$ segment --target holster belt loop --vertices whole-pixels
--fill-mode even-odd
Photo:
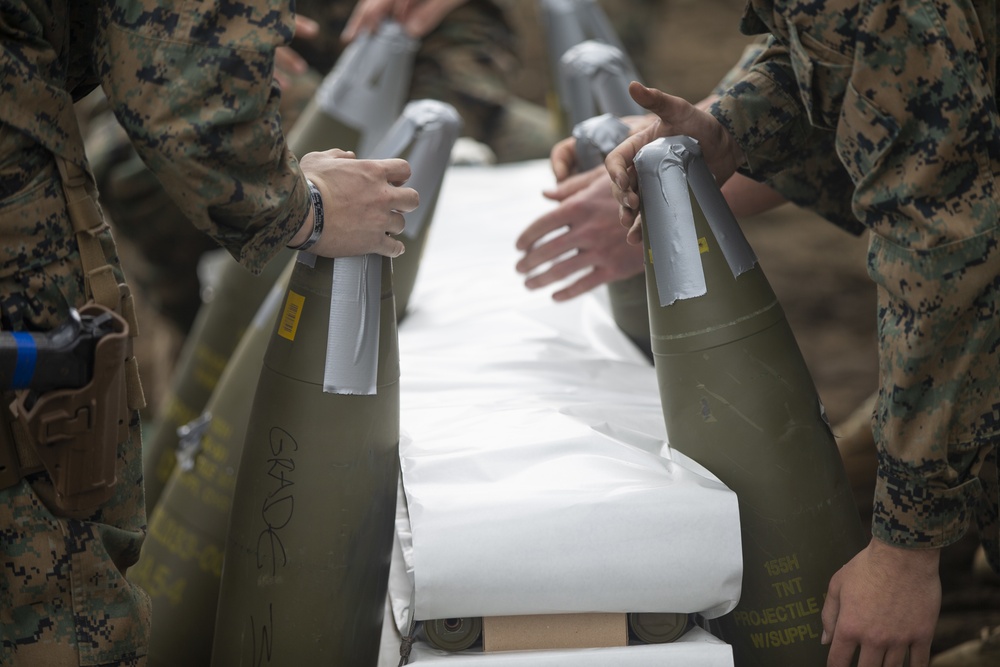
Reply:
[[[96,188],[89,173],[79,166],[57,155],[55,159],[60,173],[68,214],[76,236],[87,288],[96,302],[112,310],[119,310],[120,296],[118,282],[111,267],[107,263],[99,236],[109,228],[96,201]]]

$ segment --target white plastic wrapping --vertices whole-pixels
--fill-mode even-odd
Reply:
[[[417,619],[589,612],[702,612],[710,618],[729,612],[738,600],[741,580],[738,511],[734,494],[720,483],[691,471],[677,452],[673,462],[646,448],[663,444],[651,434],[629,429],[627,417],[611,423],[590,415],[586,405],[576,406],[578,414],[564,414],[557,405],[538,400],[534,405],[508,405],[498,408],[467,406],[445,427],[423,431],[400,452],[413,539],[413,563]]]
[[[654,369],[611,320],[602,290],[560,305],[552,301],[548,290],[529,292],[514,269],[518,256],[513,242],[527,223],[553,206],[539,192],[552,182],[547,163],[541,161],[503,167],[454,167],[447,173],[408,315],[399,328],[401,375],[401,464],[405,495],[397,522],[398,550],[390,583],[391,613],[402,635],[413,618],[598,611],[698,611],[712,616],[728,612],[738,601],[742,570],[736,497],[709,473],[667,446]],[[441,654],[417,644],[412,662],[505,665],[733,665],[730,648],[699,630],[684,642],[655,646],[497,654]]]

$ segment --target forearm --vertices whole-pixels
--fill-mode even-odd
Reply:
[[[102,57],[102,82],[118,117],[142,157],[192,223],[209,234],[247,267],[256,271],[298,232],[309,210],[308,190],[296,160],[287,150],[279,128],[279,93],[272,80],[274,48],[291,40],[293,21],[285,5],[258,7],[256,15],[230,17],[221,9],[209,6],[196,15],[187,7],[160,11],[176,11],[176,20],[147,25],[113,6],[107,10],[103,54],[133,54],[133,59]]]
[[[980,491],[977,475],[989,448],[1000,445],[1000,384],[1000,336],[995,321],[999,299],[997,278],[1000,274],[1000,253],[994,250],[1000,242],[995,231],[932,253],[912,253],[874,237],[869,264],[879,285],[878,296],[881,389],[874,428],[879,449],[879,470],[875,501],[874,534],[888,543],[905,546],[942,546],[958,539],[966,531]]]

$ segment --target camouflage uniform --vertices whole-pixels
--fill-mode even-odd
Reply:
[[[79,245],[71,228],[56,159],[88,169],[72,103],[99,82],[140,154],[169,189],[184,214],[251,269],[259,268],[296,233],[310,206],[305,180],[278,133],[277,89],[271,85],[274,47],[290,41],[293,22],[284,2],[268,6],[243,3],[173,3],[162,0],[90,2],[5,0],[0,7],[4,38],[0,48],[0,230],[0,325],[6,330],[47,331],[66,319],[69,307],[80,307],[87,298]],[[130,437],[117,445],[117,482],[110,500],[75,517],[54,509],[52,483],[43,471],[0,490],[0,665],[143,665],[148,632],[149,604],[144,592],[126,582],[124,572],[136,561],[145,532],[137,413],[132,409]],[[107,227],[96,236],[118,283],[125,281]]]
[[[919,548],[942,547],[959,539],[975,518],[994,567],[999,569],[997,447],[1000,436],[1000,240],[997,225],[1000,202],[993,178],[1000,169],[1000,128],[996,102],[997,8],[992,0],[966,2],[819,0],[780,2],[750,0],[740,28],[746,34],[772,33],[770,44],[744,77],[727,90],[711,111],[731,132],[748,157],[745,174],[769,183],[789,198],[854,231],[870,230],[868,271],[877,284],[881,387],[873,424],[880,457],[872,533],[889,544]]]
[[[490,0],[472,0],[451,12],[436,29],[422,39],[415,61],[410,99],[436,99],[454,105],[464,120],[464,134],[490,146],[501,162],[547,157],[551,147],[558,139],[548,111],[513,95],[507,82],[516,65],[514,36],[499,8]],[[112,118],[98,119],[88,139],[88,150],[108,213],[115,228],[139,250],[144,262],[131,273],[142,294],[183,332],[188,330],[200,306],[196,268],[199,256],[214,247],[209,239],[193,230],[137,156]],[[282,124],[287,131],[318,85],[320,74],[330,71],[344,49],[339,37],[355,7],[357,0],[298,0],[296,11],[321,23],[317,38],[294,41],[291,46],[307,60],[313,71],[299,78],[282,92],[281,109]]]

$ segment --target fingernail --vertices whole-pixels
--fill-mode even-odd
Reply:
[[[821,645],[825,645],[829,643],[829,637],[825,629],[824,629],[821,634]]]
[[[625,191],[628,189],[628,185],[624,176],[618,173],[615,180],[616,185],[620,190]]]

